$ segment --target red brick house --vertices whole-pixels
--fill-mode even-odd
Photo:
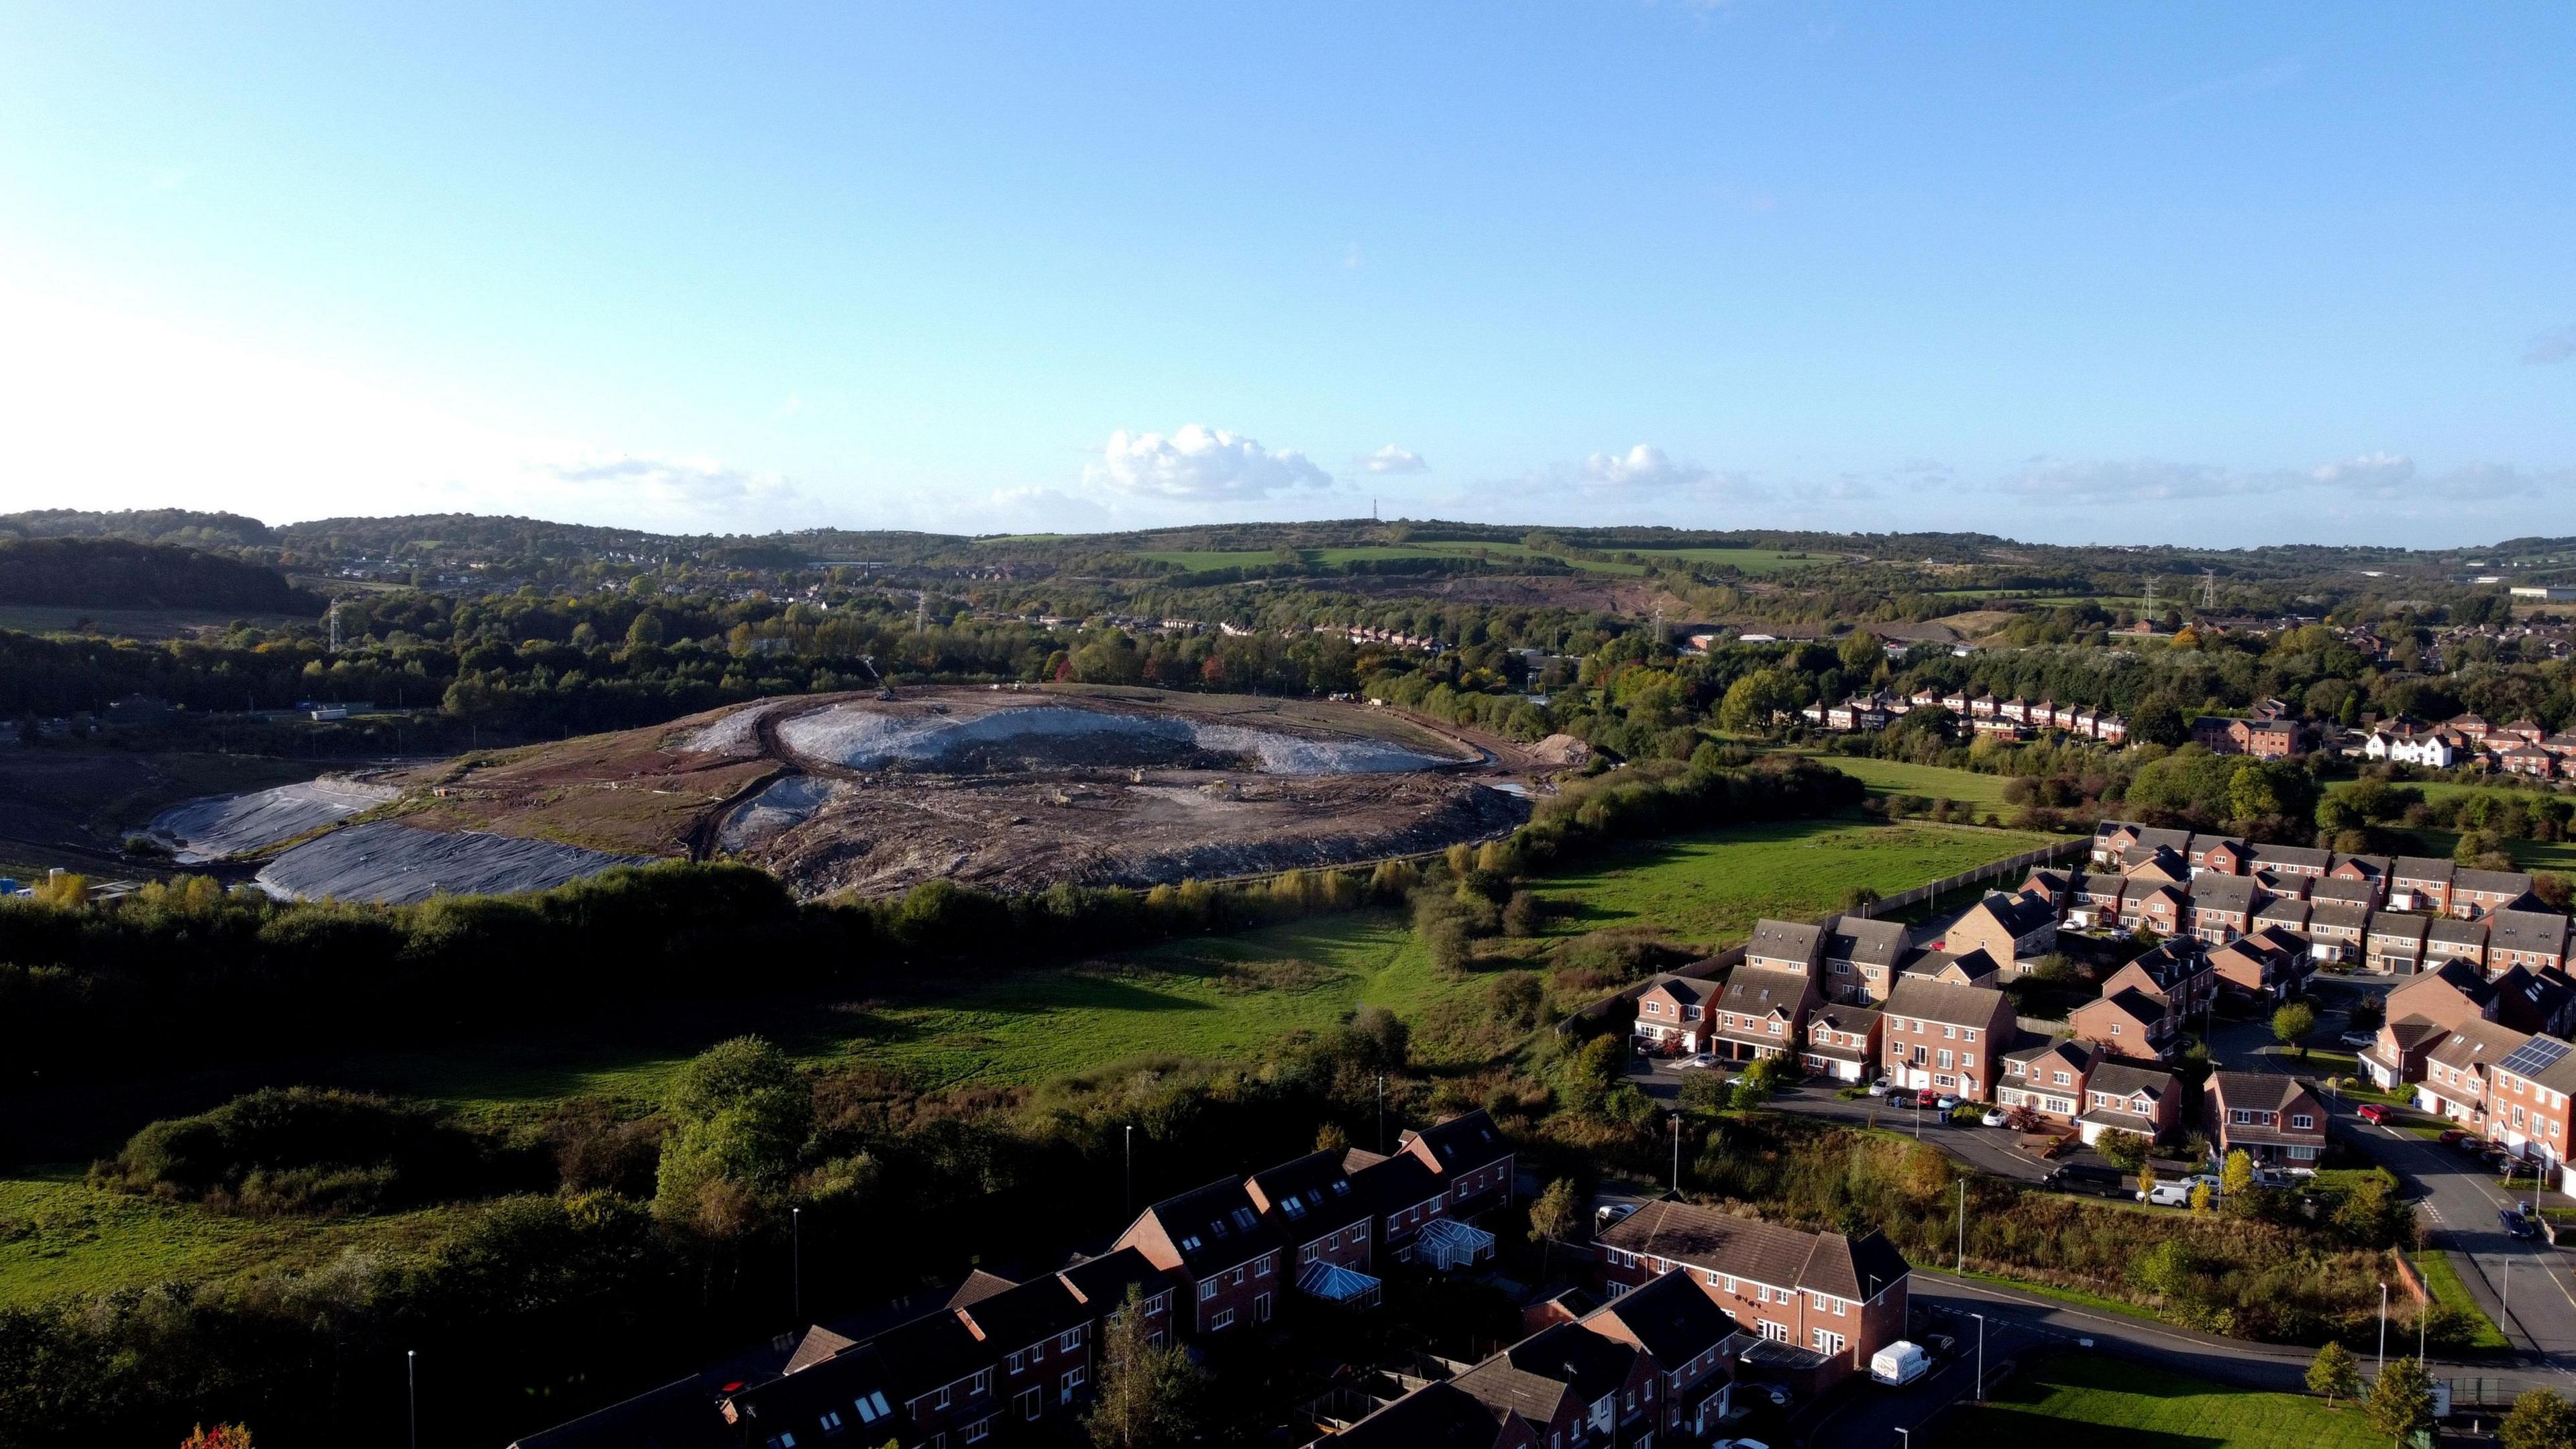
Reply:
[[[2108,1131],[2130,1132],[2158,1141],[2169,1138],[2180,1124],[2182,1091],[2178,1080],[2170,1071],[2119,1060],[2106,1060],[2098,1064],[2086,1079],[2084,1094],[2085,1109],[2077,1124],[2083,1143],[2093,1145]]]
[[[2448,914],[2455,863],[2446,859],[2400,856],[2395,861],[2388,881],[2386,904],[2390,910],[2438,915]]]
[[[2554,1036],[2535,1036],[2495,1065],[2490,1074],[2485,1134],[2519,1157],[2539,1159],[2553,1173],[2568,1160],[2571,1138],[2570,1093],[2576,1093],[2576,1047]]]
[[[2259,893],[2257,882],[2248,877],[2205,872],[2189,882],[2186,928],[2195,938],[2209,945],[2221,945],[2249,932]]]
[[[1876,920],[1846,913],[1827,921],[1822,947],[1824,995],[1836,1002],[1872,1004],[1883,1000],[1912,950],[1908,930],[1902,922]]]
[[[1997,1105],[2007,1108],[2025,1108],[2060,1127],[2073,1126],[2084,1110],[2085,1083],[2100,1056],[2096,1049],[2070,1037],[2006,1053],[2003,1080],[1996,1097]]]
[[[1810,1076],[1846,1082],[1864,1081],[1872,1074],[1881,1058],[1883,1012],[1865,1007],[1828,1004],[1810,1014],[1799,1058],[1801,1069]]]
[[[1708,1009],[1718,989],[1714,982],[1666,973],[1655,977],[1637,999],[1637,1015],[1633,1029],[1637,1049],[1648,1054],[1685,1055],[1708,1050],[1711,1013]]]
[[[1808,1014],[1823,1001],[1810,971],[1775,969],[1748,959],[1731,971],[1714,1004],[1709,1050],[1730,1060],[1745,1061],[1791,1053],[1798,1048]]]
[[[2204,1091],[2205,1124],[2220,1158],[2242,1149],[2259,1161],[2285,1161],[2295,1165],[2312,1166],[2324,1152],[2327,1139],[2327,1114],[2315,1098],[2297,1079],[2275,1074],[2216,1071],[2210,1077]]]
[[[1573,1323],[1562,1323],[1541,1331],[1450,1380],[1458,1390],[1479,1400],[1497,1415],[1513,1414],[1527,1421],[1551,1446],[1632,1445],[1652,1436],[1663,1414],[1663,1405],[1657,1394],[1659,1375],[1651,1357],[1626,1344]]]
[[[2481,919],[2514,905],[2533,889],[2534,879],[2528,872],[2487,870],[2463,867],[2455,871],[2450,903],[2451,914],[2468,919]]]
[[[2518,966],[2535,972],[2547,969],[2563,969],[2568,961],[2569,918],[2556,912],[2504,909],[2493,912],[2487,919],[2489,927],[2487,960],[2488,970],[2499,972]]]
[[[2418,1109],[2459,1123],[2483,1136],[2493,1068],[2533,1038],[2528,1034],[2492,1022],[2473,1018],[2440,1035],[2425,1058],[2413,1095]]]
[[[2165,938],[2181,934],[2186,913],[2185,896],[2174,884],[2154,884],[2142,890],[2136,889],[2137,881],[2131,880],[2132,889],[2123,895],[2121,926],[2132,932],[2151,932]]]
[[[1398,1155],[1409,1155],[1422,1163],[1447,1190],[1447,1212],[1452,1218],[1467,1219],[1512,1201],[1515,1154],[1508,1141],[1482,1108],[1448,1118],[1428,1128],[1404,1133],[1399,1140]]]
[[[1512,1408],[1495,1409],[1452,1382],[1434,1381],[1406,1394],[1356,1422],[1329,1440],[1335,1449],[1546,1449],[1545,1433]]]
[[[1666,1274],[1627,1290],[1577,1321],[1589,1331],[1636,1348],[1651,1360],[1661,1376],[1657,1396],[1663,1406],[1662,1427],[1667,1434],[1698,1436],[1712,1430],[1731,1407],[1737,1357],[1752,1343],[1728,1311],[1686,1273]]]
[[[2161,1003],[2169,1016],[2178,1021],[2202,1010],[2215,998],[2219,984],[2216,955],[2192,938],[2182,937],[2164,942],[2140,955],[2105,979],[2099,994],[2108,997],[2133,988]]]
[[[1991,892],[1949,924],[1934,947],[1960,956],[1981,949],[1998,964],[2006,981],[2015,978],[2039,958],[2055,950],[2059,915],[2053,904],[2038,896],[2009,896]]]
[[[2178,1022],[2165,1003],[2132,986],[2104,995],[2069,1012],[2069,1021],[2074,1037],[2111,1056],[2160,1062],[2179,1048]]]
[[[2306,942],[2278,926],[2267,926],[2218,948],[2206,957],[2220,987],[2239,998],[2261,1001],[2279,1001],[2297,993],[2308,978],[2311,963]]]
[[[1882,1033],[1884,1070],[1889,1081],[1918,1090],[1951,1092],[1967,1100],[1989,1100],[2002,1074],[2001,1054],[2013,1045],[2019,1029],[2011,1001],[2002,991],[1909,978],[1900,981],[1883,1009]]]
[[[1375,1225],[1371,1195],[1356,1184],[1342,1152],[1320,1151],[1250,1176],[1245,1183],[1247,1194],[1268,1225],[1290,1249],[1290,1283],[1313,1291],[1307,1277],[1310,1265],[1321,1263],[1366,1276],[1374,1271]],[[1332,1301],[1351,1303],[1355,1299],[1336,1292]],[[1374,1303],[1373,1287],[1358,1294]]]
[[[1807,1357],[1814,1388],[1821,1389],[1855,1372],[1865,1372],[1872,1353],[1906,1333],[1911,1269],[1893,1245],[1875,1231],[1859,1238],[1806,1232],[1678,1202],[1651,1202],[1598,1236],[1606,1287],[1615,1299],[1666,1274],[1684,1273],[1746,1332]]]

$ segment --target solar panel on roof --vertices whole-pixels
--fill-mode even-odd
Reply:
[[[2506,1057],[2499,1065],[2499,1070],[2529,1077],[2547,1069],[2565,1057],[2571,1049],[2570,1044],[2547,1037],[2535,1037]]]

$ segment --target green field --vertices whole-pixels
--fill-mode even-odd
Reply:
[[[0,1178],[0,1307],[57,1293],[323,1265],[348,1248],[394,1248],[432,1238],[464,1208],[326,1221],[237,1218],[87,1187],[81,1169],[150,1119],[199,1111],[256,1086],[311,1082],[435,1098],[491,1124],[535,1120],[569,1097],[600,1096],[649,1107],[679,1065],[714,1040],[759,1031],[812,1066],[882,1065],[921,1087],[1023,1085],[1149,1056],[1253,1061],[1294,1034],[1329,1028],[1362,1004],[1384,1005],[1417,1022],[1452,1002],[1473,1002],[1485,981],[1441,977],[1398,911],[1373,910],[1315,917],[1238,935],[1193,938],[1059,967],[969,975],[857,1000],[806,997],[637,1004],[557,1028],[430,1050],[319,1056],[153,1081],[54,1091],[22,1104],[43,1130],[27,1134],[52,1163]],[[1853,883],[1893,892],[2043,843],[2041,836],[1927,825],[1796,822],[1718,830],[1634,847],[1531,883],[1560,909],[1555,935],[1617,925],[1710,945],[1741,936],[1760,915],[1809,916],[1831,909]],[[1466,1060],[1497,1049],[1468,1026]]]
[[[1799,821],[1737,827],[1620,848],[1589,868],[1550,876],[1532,887],[1555,908],[1557,930],[1569,932],[1639,926],[1711,949],[1744,936],[1761,916],[1808,918],[1834,910],[1849,887],[1866,886],[1885,896],[2054,842],[2055,836],[1913,823],[1894,825]]]
[[[1988,1405],[1969,1408],[1947,1422],[1940,1443],[1958,1449],[1981,1449],[2029,1434],[2045,1438],[2081,1425],[2092,1449],[2375,1449],[2384,1442],[2356,1406],[2330,1410],[2323,1400],[2303,1395],[2236,1391],[2217,1384],[2107,1358],[2070,1355],[2041,1364],[1992,1395]]]
[[[1546,558],[1581,571],[1636,576],[1645,572],[1641,565],[1586,561],[1535,552],[1518,543],[1475,544],[1449,543],[1432,545],[1375,545],[1299,549],[1298,556],[1303,564],[1337,566],[1357,561],[1471,557],[1481,552],[1504,558]],[[1135,557],[1157,561],[1193,571],[1252,566],[1283,562],[1276,550],[1165,550],[1139,552]]]
[[[2006,808],[2004,790],[2008,777],[1971,771],[1860,757],[1820,754],[1811,757],[1863,781],[1873,795],[1905,794],[1930,799],[1946,798],[2000,812]]]
[[[1836,564],[1842,561],[1839,554],[1804,551],[1783,551],[1752,548],[1619,549],[1658,559],[1675,559],[1693,562],[1726,564],[1749,576],[1762,576],[1811,566]]]

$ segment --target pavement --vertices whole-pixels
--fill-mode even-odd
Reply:
[[[2563,1393],[2576,1394],[2576,1274],[2570,1273],[2568,1256],[2542,1241],[2515,1239],[2501,1229],[2497,1212],[2513,1202],[2478,1161],[2397,1128],[2369,1123],[2357,1116],[2355,1101],[2325,1093],[2333,1134],[2397,1176],[2432,1222],[2431,1245],[2449,1254],[2473,1300],[2500,1327],[2524,1361]],[[2213,1058],[2228,1068],[2305,1075],[2297,1058],[2275,1052],[2268,1018],[2241,1022],[2217,1022],[2209,1037]],[[2344,1010],[2339,1006],[2320,1012],[2319,1039],[2333,1039],[2349,1027]],[[2338,995],[2348,1000],[2353,990],[2385,990],[2377,981],[2333,981]]]

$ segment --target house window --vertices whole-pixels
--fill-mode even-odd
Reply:
[[[1022,1350],[1010,1354],[1007,1359],[1007,1368],[1009,1373],[1016,1375],[1024,1371],[1027,1363],[1028,1351]]]
[[[1212,1331],[1225,1329],[1231,1326],[1235,1317],[1234,1311],[1229,1308],[1215,1314],[1210,1325]]]
[[[1793,1331],[1788,1325],[1769,1320],[1761,1320],[1758,1324],[1760,1336],[1771,1341],[1786,1343],[1792,1341]]]
[[[1840,1355],[1846,1345],[1846,1338],[1842,1335],[1819,1328],[1814,1330],[1812,1340],[1813,1348],[1818,1352],[1828,1356]]]
[[[1034,1387],[1023,1391],[1015,1397],[1015,1404],[1024,1420],[1036,1420],[1042,1412],[1042,1391]]]
[[[1083,1330],[1078,1326],[1063,1333],[1058,1340],[1059,1349],[1068,1352],[1080,1346]]]
[[[2300,1113],[2292,1116],[2292,1125],[2294,1129],[2307,1130],[2313,1127],[2313,1118],[2310,1114]]]
[[[1086,1380],[1086,1370],[1078,1365],[1061,1376],[1060,1383],[1060,1402],[1070,1403],[1076,1392]]]
[[[882,1389],[853,1401],[853,1407],[863,1424],[872,1422],[891,1413],[891,1409]]]
[[[951,1406],[951,1393],[950,1386],[941,1386],[933,1396],[933,1410],[944,1410]]]
[[[1211,1278],[1201,1282],[1199,1286],[1199,1297],[1202,1302],[1215,1298],[1219,1285],[1215,1279]]]
[[[795,1449],[797,1442],[795,1435],[791,1432],[784,1432],[767,1438],[767,1449]]]
[[[843,1428],[844,1420],[837,1410],[826,1410],[821,1413],[819,1420],[822,1431],[827,1435],[836,1434]]]
[[[971,1444],[980,1442],[990,1435],[996,1416],[988,1416],[969,1425],[964,1429],[962,1437],[965,1443]]]
[[[989,1393],[991,1389],[991,1372],[988,1368],[979,1371],[970,1379],[969,1396],[978,1396]]]

